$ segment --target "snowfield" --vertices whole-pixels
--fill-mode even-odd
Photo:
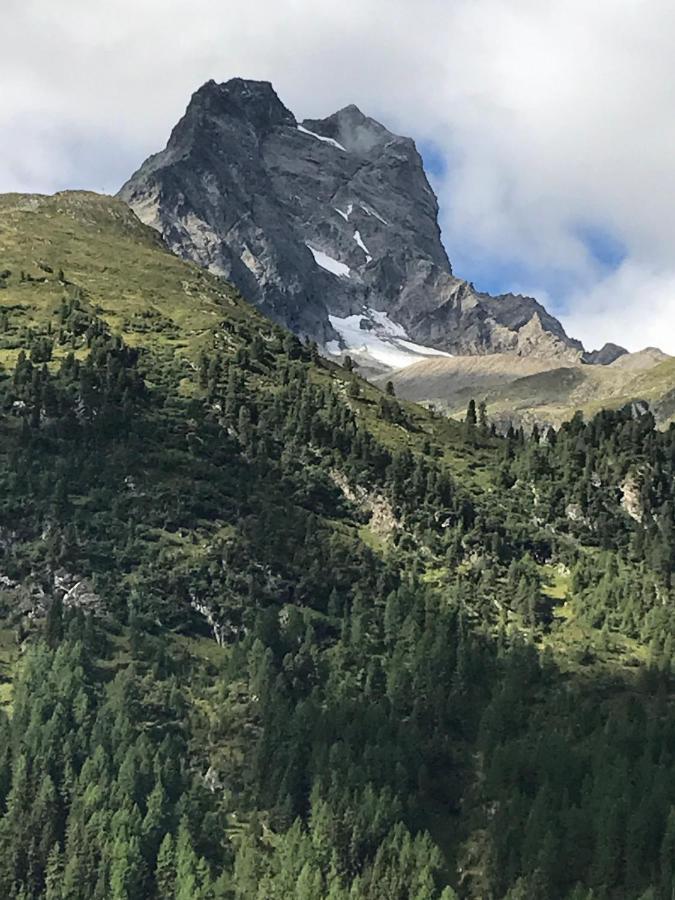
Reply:
[[[371,361],[392,370],[404,368],[423,359],[435,356],[453,356],[444,351],[419,345],[409,340],[404,328],[390,319],[385,312],[366,308],[363,313],[345,317],[329,316],[331,324],[340,335],[341,341],[329,341],[324,348],[328,354],[337,356],[347,351],[356,357],[356,361],[366,365]],[[362,328],[361,324],[364,320],[370,324],[371,328]]]

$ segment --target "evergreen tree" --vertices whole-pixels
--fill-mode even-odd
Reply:
[[[155,872],[156,893],[159,898],[170,898],[174,896],[176,876],[176,870],[174,854],[174,842],[171,834],[168,831],[163,838],[158,851]]]

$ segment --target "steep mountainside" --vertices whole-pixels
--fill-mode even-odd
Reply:
[[[118,200],[82,193],[0,197],[0,896],[9,900],[368,900],[670,900],[675,888],[675,428],[656,432],[652,415],[633,407],[573,421],[547,434],[493,436],[480,409],[460,425],[379,390],[264,317],[221,279],[177,257]]]
[[[575,361],[584,348],[566,335],[562,326],[534,299],[510,294],[494,297],[477,292],[471,284],[455,277],[440,239],[437,202],[412,139],[395,135],[351,105],[324,119],[298,123],[268,83],[235,79],[223,84],[207,83],[194,94],[184,117],[173,130],[166,149],[148,159],[119,192],[144,222],[157,229],[174,251],[231,280],[247,299],[300,335],[310,335],[337,355],[342,350],[364,350],[364,362],[387,368],[425,356],[425,346],[458,354],[505,352]]]

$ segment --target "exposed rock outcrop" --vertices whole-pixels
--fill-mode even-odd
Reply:
[[[399,524],[391,504],[381,492],[374,490],[368,490],[362,486],[352,484],[343,473],[336,469],[332,469],[330,474],[333,481],[342,493],[344,497],[369,516],[368,525],[372,533],[381,538],[387,538]]]
[[[597,365],[610,365],[622,356],[626,355],[628,351],[624,348],[614,343],[608,342],[603,345],[599,350],[588,351],[583,354],[582,361],[588,364]]]
[[[61,568],[53,574],[53,594],[60,597],[65,609],[76,608],[89,613],[102,613],[104,605],[102,599],[94,590],[89,580],[71,573]]]
[[[57,599],[61,600],[64,609],[80,609],[91,614],[100,614],[104,612],[104,604],[102,599],[93,588],[89,579],[72,573],[64,569],[58,569],[44,576],[32,575],[19,583],[0,572],[0,592],[10,598],[9,605],[13,614],[31,619],[40,619],[45,616],[53,602]]]
[[[644,506],[642,501],[641,492],[642,485],[641,480],[636,472],[631,472],[624,480],[621,486],[621,506],[629,516],[637,522],[642,523],[644,519]]]

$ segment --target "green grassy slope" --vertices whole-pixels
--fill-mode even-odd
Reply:
[[[253,311],[226,283],[178,259],[117,200],[71,192],[50,197],[0,197],[0,708],[0,783],[0,894],[18,898],[165,898],[385,900],[522,897],[585,899],[592,887],[611,900],[627,900],[670,878],[664,858],[672,760],[671,661],[672,444],[628,414],[562,430],[554,444],[499,438],[392,397],[325,359]],[[622,486],[630,478],[644,519],[638,522],[622,506]],[[619,810],[611,845],[602,841],[609,806]],[[651,717],[648,755],[635,738],[646,730],[634,706]],[[623,772],[639,763],[631,795],[625,798]],[[663,797],[643,810],[638,797]],[[589,848],[572,860],[568,845]]]
[[[130,345],[140,344],[194,359],[204,335],[225,315],[232,321],[256,321],[255,313],[224,282],[170,254],[154,231],[143,225],[123,203],[91,193],[67,192],[50,197],[19,195],[0,196],[0,247],[3,268],[12,273],[3,279],[5,288],[0,293],[0,302],[9,314],[9,332],[4,337],[0,361],[13,363],[25,328],[43,332],[60,307],[62,298],[83,291],[89,304]],[[64,346],[56,355],[64,355],[68,348]],[[65,276],[65,281],[59,281],[59,272]]]
[[[216,549],[233,544],[242,536],[238,521],[252,479],[253,513],[283,528],[289,496],[284,485],[275,483],[261,491],[250,461],[230,453],[232,424],[200,433],[191,417],[190,401],[201,396],[200,371],[204,355],[216,352],[234,362],[259,334],[267,346],[281,348],[285,335],[244,302],[225,282],[170,254],[154,231],[145,226],[118,200],[89,193],[69,192],[50,197],[15,195],[0,196],[0,312],[0,362],[9,374],[22,349],[29,352],[44,338],[54,346],[47,367],[55,374],[69,352],[83,360],[89,352],[84,336],[61,324],[62,304],[77,302],[85,319],[98,321],[127,345],[141,351],[139,364],[147,384],[167,398],[144,411],[135,447],[110,460],[111,477],[132,486],[120,494],[121,514],[138,518],[133,549],[111,564],[110,549],[116,539],[92,528],[94,546],[84,574],[106,584],[117,577],[124,590],[168,590],[162,568],[170,565],[175,576],[172,592],[182,592],[190,572],[208,563]],[[409,452],[445,470],[486,521],[498,522],[529,515],[530,488],[504,488],[500,467],[503,450],[499,441],[467,439],[464,427],[455,422],[401,399],[396,417],[382,416],[382,391],[353,377],[334,364],[314,357],[307,370],[310,385],[333,391],[355,419],[387,453]],[[584,367],[540,373],[516,380],[502,390],[509,395],[489,404],[489,412],[497,417],[507,402],[528,410],[546,393],[546,409],[562,416],[571,393],[589,373],[610,380],[616,367]],[[322,514],[325,527],[365,553],[372,550],[385,559],[391,549],[386,529],[370,527],[370,501],[343,504],[334,498]],[[670,358],[652,367],[625,367],[642,397],[666,395],[675,363]],[[273,365],[249,365],[244,382],[252,400],[277,396],[280,374]],[[71,501],[82,520],[105,513],[87,484],[71,486]],[[26,538],[25,560],[13,566],[16,574],[28,571],[44,554],[37,522]],[[427,583],[442,586],[452,577],[452,570],[426,549]],[[564,648],[578,633],[563,610],[556,615],[557,641]],[[6,415],[2,426],[5,442],[17,440],[19,419]],[[97,460],[84,463],[83,474],[95,484]],[[191,498],[192,504],[179,500],[174,514],[169,513],[172,495]],[[231,459],[232,473],[222,471],[224,458]],[[596,399],[585,407],[590,411],[602,402]]]
[[[63,298],[84,295],[87,306],[130,346],[143,348],[185,367],[186,377],[182,387],[188,394],[201,349],[212,347],[214,339],[232,355],[257,331],[273,334],[277,331],[224,281],[170,253],[154,230],[142,224],[121,200],[85,192],[65,192],[51,196],[25,195],[0,195],[0,269],[8,273],[0,282],[0,306],[7,310],[8,322],[4,335],[0,333],[0,363],[13,367],[21,349],[29,349],[30,340],[57,328],[56,320]],[[407,429],[380,420],[376,406],[382,391],[361,381],[361,396],[353,402],[359,414],[388,446],[420,449],[426,437],[461,471],[481,457],[463,446],[461,429],[439,417],[433,417],[413,404],[405,406],[414,427]],[[344,391],[350,378],[342,369],[326,361],[312,373],[318,383],[336,380]],[[73,347],[55,344],[54,361],[64,358]],[[75,354],[86,355],[81,347]]]

